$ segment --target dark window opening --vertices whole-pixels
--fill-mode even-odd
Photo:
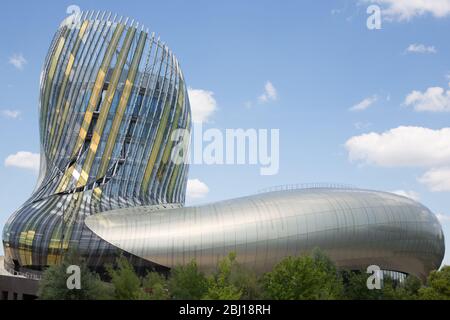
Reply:
[[[19,270],[20,272],[20,265],[17,259],[13,259],[14,269],[14,271],[18,272]]]

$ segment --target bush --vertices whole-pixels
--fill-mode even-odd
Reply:
[[[111,282],[114,288],[114,298],[120,300],[140,300],[148,298],[142,287],[141,279],[138,276],[132,266],[129,262],[125,257],[121,257],[116,260],[116,266],[114,267],[110,265],[106,268],[110,277],[111,277]]]
[[[299,257],[289,257],[283,260],[275,266],[273,270],[265,275],[263,280],[265,292],[268,298],[280,300],[317,300],[340,299],[342,291],[342,280],[334,265],[324,254],[315,249],[312,254]]]
[[[231,280],[232,270],[235,263],[236,254],[231,252],[228,256],[219,262],[217,272],[209,277],[208,278],[208,290],[204,298],[204,299],[209,300],[236,300],[241,298],[242,294],[242,289],[235,285]]]
[[[440,270],[431,272],[428,278],[427,283],[427,287],[419,289],[419,298],[423,300],[450,300],[450,266],[445,266]]]
[[[174,268],[171,272],[169,280],[169,290],[171,295],[173,299],[190,300],[196,300],[200,299],[207,293],[208,289],[208,282],[204,274],[199,271],[196,263],[193,259],[189,264],[185,265],[180,265]]]
[[[101,281],[98,275],[90,271],[84,261],[75,251],[69,251],[64,257],[62,263],[58,265],[54,265],[47,268],[43,275],[43,279],[39,283],[39,288],[38,293],[39,299],[46,300],[102,300],[111,299],[113,295],[113,289],[111,285]],[[67,274],[68,267],[72,265],[80,266],[80,289],[68,289],[67,282],[70,274]]]
[[[143,289],[146,295],[145,299],[154,300],[165,300],[169,299],[169,293],[168,288],[167,281],[165,277],[155,272],[149,272],[143,281]]]
[[[139,300],[143,299],[156,300],[174,299],[195,300],[203,299],[222,300],[240,299],[253,300],[264,298],[287,300],[319,299],[388,300],[422,299],[427,300],[450,300],[450,266],[443,267],[440,271],[433,271],[428,277],[427,286],[423,286],[419,279],[409,275],[402,284],[385,277],[381,290],[368,290],[367,285],[368,274],[364,271],[338,271],[335,265],[322,251],[315,249],[308,255],[285,258],[274,267],[272,271],[260,276],[236,262],[236,253],[231,253],[218,263],[216,271],[207,276],[199,270],[195,261],[173,268],[168,278],[155,272],[149,272],[143,279],[138,276],[129,261],[123,257],[118,258],[114,266],[107,266],[108,273],[111,278],[111,283],[102,282],[97,274],[90,271],[83,260],[74,251],[70,251],[64,258],[61,264],[49,267],[45,272],[39,288],[39,298],[49,300],[81,300],[104,299]],[[70,275],[65,272],[70,265],[80,266],[81,276],[81,290],[71,290],[67,289],[67,280]]]

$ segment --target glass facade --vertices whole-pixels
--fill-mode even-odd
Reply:
[[[64,20],[54,37],[43,68],[40,90],[40,119],[41,167],[37,186],[32,195],[10,218],[3,231],[3,242],[7,267],[37,269],[57,263],[68,248],[77,248],[88,260],[89,265],[94,267],[103,265],[120,251],[98,237],[85,226],[84,221],[87,216],[114,209],[142,205],[169,204],[180,207],[184,202],[188,166],[170,164],[168,156],[173,148],[170,136],[175,129],[190,129],[190,109],[185,82],[177,60],[167,46],[137,23],[99,12],[84,12],[76,20]]]

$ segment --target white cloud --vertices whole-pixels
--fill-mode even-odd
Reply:
[[[390,192],[392,193],[409,198],[415,201],[419,201],[420,199],[420,194],[414,191],[400,190],[395,190]]]
[[[217,108],[217,103],[213,96],[215,96],[213,92],[200,89],[196,89],[188,88],[188,92],[192,114],[192,118],[193,122],[198,123],[207,122],[210,118]]]
[[[434,112],[450,112],[450,90],[446,90],[440,87],[430,87],[424,92],[416,91],[412,91],[405,99],[404,104],[407,106],[413,106],[415,110],[421,112],[425,111]]]
[[[437,213],[436,216],[438,220],[442,223],[445,223],[450,222],[450,215],[449,215],[442,213]]]
[[[274,101],[277,100],[278,96],[276,88],[273,85],[270,81],[267,81],[264,88],[264,92],[263,94],[259,96],[258,100],[262,103],[266,103],[270,101]]]
[[[418,179],[421,183],[426,185],[431,191],[437,192],[450,191],[450,167],[443,167],[441,168],[434,168],[429,170],[423,175]]]
[[[407,21],[415,17],[421,16],[429,14],[437,18],[442,18],[450,15],[450,0],[362,0],[362,2],[379,4],[382,8],[382,13],[388,20]]]
[[[21,53],[17,54],[13,54],[9,59],[9,63],[11,64],[18,69],[21,70],[24,68],[25,64],[27,64],[27,61]]]
[[[350,161],[371,164],[384,167],[390,167],[403,166],[407,167],[418,166],[426,167],[443,166],[450,164],[450,128],[446,128],[435,130],[421,127],[401,126],[380,134],[374,132],[352,137],[344,144],[348,152]]]
[[[382,167],[423,167],[428,170],[422,176],[418,178],[419,182],[427,186],[429,190],[434,192],[445,191],[450,191],[450,128],[445,128],[436,130],[420,127],[403,126],[386,131],[383,133],[370,133],[352,137],[344,144],[348,152],[349,161],[375,165]],[[397,193],[407,195],[406,191],[399,190]],[[408,192],[410,197],[414,199],[414,194]]]
[[[198,179],[189,179],[187,183],[187,187],[186,194],[188,198],[196,199],[203,198],[209,193],[209,189],[207,185],[203,182]]]
[[[348,111],[361,111],[365,110],[371,106],[372,104],[378,100],[378,97],[375,95],[366,98],[357,104],[348,109],[350,110]]]
[[[410,44],[406,50],[407,52],[416,53],[436,53],[437,51],[434,46],[427,46],[423,44]]]
[[[11,119],[15,119],[19,118],[19,117],[21,113],[19,110],[14,110],[4,109],[6,110],[1,110],[0,113],[2,116]]]
[[[40,160],[39,158],[39,154],[33,153],[26,151],[20,151],[15,154],[10,155],[5,159],[4,164],[7,167],[16,167],[18,168],[32,170],[36,172],[39,171],[39,164]]]

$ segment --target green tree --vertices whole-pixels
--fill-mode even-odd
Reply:
[[[406,294],[404,290],[401,286],[401,284],[388,277],[385,276],[383,279],[382,288],[381,290],[376,290],[380,292],[380,295],[379,299],[384,300],[402,300],[407,299]]]
[[[142,300],[148,298],[148,295],[143,291],[141,280],[136,273],[133,267],[125,257],[121,256],[116,261],[116,266],[114,267],[111,265],[107,266],[106,268],[111,279],[111,283],[113,284],[114,292],[114,297],[119,300]]]
[[[419,290],[420,290],[422,286],[422,282],[416,277],[412,275],[408,275],[410,276],[407,276],[404,282],[397,285],[396,287],[395,294],[393,298],[397,300],[414,300],[418,299],[419,295]]]
[[[275,266],[273,270],[265,275],[263,281],[267,298],[283,300],[315,300],[338,299],[341,297],[342,287],[342,280],[333,263],[323,253],[316,249],[310,255],[306,255],[299,257],[287,257]]]
[[[263,298],[263,289],[260,277],[253,271],[235,262],[231,267],[231,272],[229,277],[230,283],[240,290],[242,294],[240,298],[242,300],[257,300]]]
[[[165,300],[169,299],[169,294],[167,281],[164,276],[159,274],[155,272],[149,272],[143,281],[143,289],[146,294],[146,299],[153,300]]]
[[[381,299],[381,290],[375,290],[377,289],[369,290],[367,287],[367,280],[369,275],[364,271],[342,271],[343,283],[343,298],[353,300],[376,300]]]
[[[101,281],[98,274],[91,272],[84,261],[75,251],[71,250],[64,256],[63,260],[60,264],[51,266],[44,271],[43,278],[40,282],[38,293],[39,299],[46,300],[97,300],[112,299],[112,289],[111,285]],[[73,265],[80,267],[80,289],[69,289],[67,285],[67,281],[71,275],[67,273],[68,268]]]
[[[236,255],[235,253],[229,253],[229,255],[225,258],[219,262],[217,272],[209,277],[208,278],[208,290],[206,294],[203,298],[207,300],[237,300],[241,298],[242,294],[242,290],[238,287],[232,283],[231,278],[232,270],[235,263]]]
[[[208,289],[208,282],[204,274],[198,270],[197,263],[193,259],[191,262],[185,265],[179,265],[172,269],[170,276],[168,285],[169,287],[169,291],[173,299],[190,300],[196,300],[200,299],[207,293]]]
[[[417,297],[422,286],[422,284],[421,280],[416,277],[412,275],[408,275],[410,276],[407,276],[405,283],[403,287],[407,295],[411,296],[411,298]]]
[[[427,280],[427,287],[419,289],[419,299],[428,300],[450,300],[450,266],[445,266],[440,270],[431,272]]]
[[[408,276],[402,284],[385,276],[383,280],[381,289],[377,289],[369,290],[367,287],[367,280],[369,275],[364,271],[344,271],[343,274],[344,284],[343,299],[360,300],[411,300],[417,298],[418,291],[421,286],[420,280],[413,276]]]

